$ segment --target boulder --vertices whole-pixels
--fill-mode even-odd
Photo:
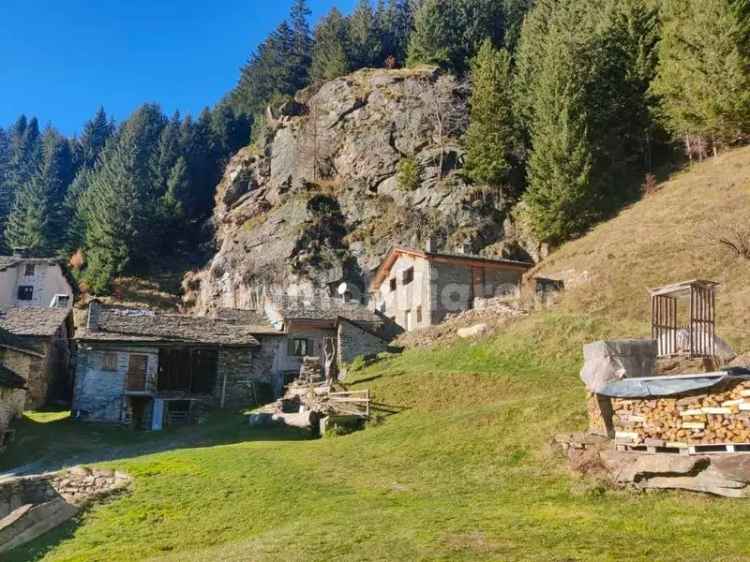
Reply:
[[[488,326],[484,323],[480,323],[472,326],[458,329],[457,332],[458,337],[463,338],[470,338],[477,337],[482,335],[488,330]]]

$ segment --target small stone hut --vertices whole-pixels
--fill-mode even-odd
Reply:
[[[358,302],[332,298],[307,299],[284,296],[266,304],[265,313],[272,325],[286,335],[286,344],[279,349],[275,362],[275,370],[287,379],[298,375],[305,357],[316,357],[323,361],[325,339],[333,339],[336,350],[336,362],[339,369],[343,369],[357,357],[374,355],[387,349],[392,338],[399,330],[395,324],[379,312],[370,310]]]
[[[262,346],[255,333],[275,337],[279,336],[266,326],[252,326],[236,320],[161,313],[143,309],[103,306],[95,301],[90,304],[86,326],[75,333],[76,358],[73,412],[78,419],[129,424],[135,427],[158,430],[165,426],[195,419],[202,408],[246,405],[256,401],[259,385],[271,385],[273,381],[271,358],[275,342]]]
[[[52,402],[61,402],[70,403],[72,384],[70,373],[70,335],[72,331],[72,316],[70,308],[30,307],[6,307],[0,309],[0,328],[9,332],[27,353],[20,354],[7,348],[0,349],[0,362],[7,365],[27,380],[27,409],[36,409]]]

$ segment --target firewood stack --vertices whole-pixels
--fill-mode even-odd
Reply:
[[[636,399],[612,398],[613,419],[616,443],[626,445],[642,445],[658,447],[682,447],[698,445],[750,443],[750,381],[742,381],[729,388],[712,389],[707,393],[684,395],[673,397],[653,399]]]
[[[319,382],[323,380],[322,366],[320,358],[316,356],[304,356],[300,370],[299,380],[307,383],[314,382]]]

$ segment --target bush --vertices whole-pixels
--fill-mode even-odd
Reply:
[[[412,157],[401,160],[398,165],[397,179],[399,188],[406,191],[414,191],[420,186],[422,170],[418,162]]]

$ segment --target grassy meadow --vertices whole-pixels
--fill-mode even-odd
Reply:
[[[93,507],[74,522],[5,558],[10,562],[34,561],[127,562],[144,559],[189,562],[288,560],[595,560],[750,560],[750,534],[743,532],[741,521],[750,516],[749,502],[676,492],[636,494],[611,489],[569,473],[563,456],[549,444],[554,433],[586,428],[584,389],[578,378],[583,344],[596,339],[648,334],[647,287],[691,277],[703,277],[720,281],[718,331],[740,351],[749,351],[750,262],[730,259],[712,239],[710,230],[747,218],[750,179],[750,149],[739,150],[675,176],[660,190],[551,256],[538,272],[543,275],[561,271],[584,274],[591,281],[569,288],[559,305],[513,322],[505,331],[481,339],[407,351],[356,371],[347,382],[371,390],[384,412],[362,432],[315,440],[286,430],[260,432],[245,425],[241,413],[214,414],[206,425],[155,435],[81,426],[63,418],[28,420],[19,429],[19,442],[0,463],[24,464],[46,454],[64,466],[66,442],[76,443],[78,457],[129,472],[135,479],[131,493]],[[111,446],[120,453],[106,455]]]

